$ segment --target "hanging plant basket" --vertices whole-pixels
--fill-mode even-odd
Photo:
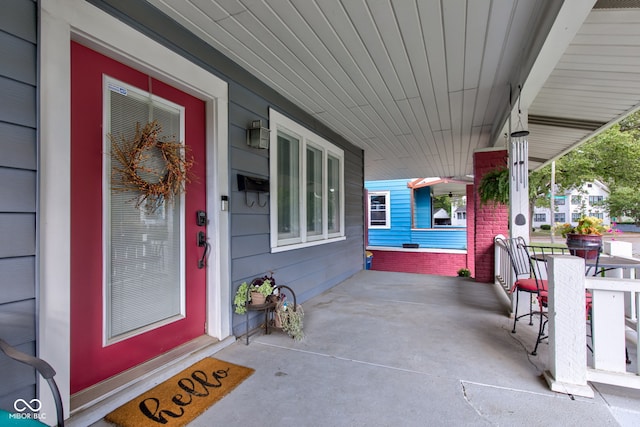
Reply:
[[[509,169],[505,167],[501,167],[490,171],[483,175],[479,183],[478,190],[481,205],[485,205],[491,203],[494,205],[499,204],[508,205],[509,201]]]
[[[170,203],[177,197],[185,191],[186,183],[190,182],[189,171],[194,162],[193,157],[189,155],[188,148],[183,143],[164,137],[160,137],[161,125],[155,120],[142,127],[137,122],[135,135],[131,140],[122,136],[118,138],[110,134],[112,166],[112,187],[114,191],[139,193],[135,198],[137,208],[144,206],[147,211],[154,212],[166,201]]]

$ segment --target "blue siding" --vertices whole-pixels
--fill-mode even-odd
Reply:
[[[407,179],[398,180],[370,181],[364,182],[368,192],[385,191],[390,191],[389,201],[391,221],[391,227],[387,229],[368,228],[368,246],[395,247],[401,247],[405,243],[418,243],[420,248],[467,250],[467,228],[445,227],[431,228],[432,215],[431,210],[431,190],[428,186],[414,191],[414,211],[416,228],[412,229],[411,214],[411,189],[406,185],[413,180]]]

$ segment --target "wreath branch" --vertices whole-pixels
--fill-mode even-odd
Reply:
[[[123,136],[118,137],[108,134],[111,144],[111,157],[113,161],[112,172],[112,190],[119,192],[136,192],[140,193],[136,198],[136,208],[144,206],[152,212],[158,209],[164,201],[172,203],[176,197],[185,192],[186,184],[191,182],[190,171],[194,161],[189,148],[180,142],[164,137],[160,137],[161,125],[155,120],[142,127],[137,123],[134,139],[128,139]],[[164,164],[160,170],[146,166],[146,161],[150,160],[154,147],[160,151]],[[144,174],[152,178],[145,178],[140,174]]]

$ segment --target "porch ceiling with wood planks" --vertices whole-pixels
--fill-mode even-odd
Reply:
[[[421,177],[463,178],[472,173],[473,151],[484,148],[506,146],[509,115],[517,107],[529,116],[529,146],[530,168],[535,168],[563,154],[640,106],[640,1],[592,0],[355,0],[189,0],[185,1],[149,0],[147,1],[357,146],[365,150],[365,175],[367,180]]]

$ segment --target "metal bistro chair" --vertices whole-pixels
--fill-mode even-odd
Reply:
[[[515,275],[515,280],[510,292],[516,294],[516,299],[513,328],[512,333],[516,333],[516,325],[521,317],[529,316],[529,325],[533,325],[533,315],[537,313],[533,309],[533,304],[532,297],[538,298],[540,291],[546,291],[546,281],[536,280],[527,248],[526,242],[521,236],[516,238],[504,239],[495,239],[505,246]],[[519,298],[521,291],[529,295],[529,313],[518,315]]]
[[[567,249],[563,247],[539,246],[528,245],[526,249],[528,253],[534,277],[538,284],[539,291],[537,297],[540,310],[540,320],[538,334],[534,349],[531,354],[536,356],[538,346],[541,341],[546,338],[545,333],[545,328],[548,321],[547,314],[545,310],[548,306],[548,257],[552,255],[561,255],[567,253]],[[587,304],[590,306],[590,299]]]
[[[49,363],[41,359],[22,352],[16,349],[0,338],[0,350],[8,357],[16,361],[30,366],[37,370],[47,382],[51,390],[56,406],[57,426],[64,427],[64,415],[62,401],[58,387],[54,379],[56,372]],[[9,421],[13,425],[22,425],[23,422],[26,425],[47,425],[31,419],[19,420],[13,420],[9,419],[10,414],[0,410],[0,425],[6,425],[2,423]]]

